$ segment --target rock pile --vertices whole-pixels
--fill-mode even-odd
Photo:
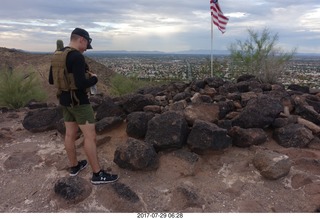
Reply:
[[[114,155],[114,161],[119,167],[134,170],[157,169],[157,153],[166,150],[174,150],[185,148],[194,156],[200,156],[208,151],[219,151],[231,146],[244,148],[265,143],[272,138],[280,145],[284,147],[311,148],[320,149],[320,91],[312,91],[307,87],[292,84],[287,88],[281,84],[262,84],[252,76],[247,75],[238,78],[237,82],[226,81],[217,77],[208,78],[187,83],[177,82],[156,87],[144,88],[135,93],[117,98],[106,97],[97,95],[90,97],[97,117],[96,130],[99,135],[126,121],[127,127],[127,134],[130,138],[125,145],[119,146]],[[64,127],[61,112],[58,107],[47,107],[39,109],[34,109],[27,114],[23,122],[24,128],[32,132],[36,132],[55,129],[64,134]],[[276,179],[287,174],[290,167],[290,161],[284,156],[271,154],[265,151],[264,155],[258,154],[259,159],[255,164],[258,170],[269,179]],[[268,165],[273,165],[274,171],[266,169]],[[32,102],[29,107],[35,108]],[[277,158],[271,160],[269,156]],[[268,164],[262,164],[265,160]]]

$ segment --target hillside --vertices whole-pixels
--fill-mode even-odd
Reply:
[[[42,85],[48,93],[48,102],[57,103],[56,96],[56,92],[54,87],[48,84],[48,77],[50,65],[51,55],[53,54],[38,54],[30,53],[19,50],[0,47],[0,54],[1,66],[12,67],[15,69],[26,69],[32,71],[34,71],[38,73],[42,83]],[[97,74],[99,79],[98,86],[99,91],[103,93],[108,93],[108,87],[105,85],[109,83],[110,76],[114,74],[114,72],[103,65],[85,56],[88,63],[91,69],[91,71]]]
[[[91,171],[89,166],[76,177],[68,177],[68,163],[63,143],[63,134],[56,128],[44,131],[32,132],[23,125],[27,115],[34,115],[35,123],[51,119],[41,114],[45,110],[55,110],[55,107],[32,109],[27,107],[19,110],[0,109],[0,212],[14,213],[25,212],[105,212],[152,212],[227,213],[252,212],[277,213],[320,212],[320,155],[319,126],[305,122],[308,127],[314,128],[314,133],[299,124],[299,130],[305,131],[300,135],[285,141],[301,145],[300,139],[309,138],[310,144],[306,147],[283,147],[274,140],[272,130],[266,129],[266,137],[263,143],[240,147],[235,144],[217,151],[206,150],[198,154],[185,147],[179,149],[161,150],[157,151],[158,165],[157,169],[147,170],[132,170],[120,167],[115,161],[115,153],[120,147],[125,148],[128,138],[128,118],[119,124],[98,134],[98,155],[103,167],[109,171],[119,174],[120,178],[116,183],[109,185],[94,186],[90,184]],[[0,61],[10,66],[27,68],[31,66],[39,73],[45,88],[51,92],[49,102],[55,99],[55,91],[47,85],[48,70],[50,63],[50,54],[45,55],[24,53],[20,51],[0,48]],[[223,108],[210,105],[211,108],[191,107],[188,116],[195,118],[211,118],[221,113],[231,117],[236,115],[236,110],[223,103]],[[236,88],[228,84],[224,94],[216,95],[211,88],[205,91],[218,100],[223,100],[227,97],[234,100],[242,98],[243,102],[249,102],[250,98],[257,97],[257,92],[250,91],[235,95],[226,90]],[[75,187],[67,187],[71,189],[80,185],[79,194],[76,198],[62,197],[55,192],[55,187],[60,180],[73,183]],[[290,171],[274,179],[266,178],[263,172],[257,168],[255,163],[260,161],[275,164],[269,169],[276,175],[290,164]],[[140,94],[135,96],[141,102],[137,103],[128,100],[123,105],[127,112],[133,112],[149,99],[153,90],[145,95]],[[105,81],[113,72],[90,59],[89,65],[98,71],[99,76],[105,75]],[[105,104],[101,111],[97,111],[97,115],[112,113],[120,108],[110,99]],[[242,136],[240,131],[238,144],[259,138],[259,131],[250,130],[251,135]],[[155,136],[165,141],[178,139],[176,130],[167,129],[164,136]],[[178,83],[159,93],[173,97],[172,90],[177,89],[188,90],[185,86]],[[79,159],[86,158],[82,148],[82,136],[76,142]],[[166,117],[158,124],[179,124],[177,116],[173,118]],[[290,117],[280,117],[277,125],[291,122],[299,116],[294,115]],[[199,142],[206,144],[205,140],[197,136],[209,136],[200,131],[193,140],[195,148]],[[182,108],[186,92],[181,92],[179,101],[170,107]],[[239,84],[239,89],[246,90],[248,84],[255,89],[261,84],[252,82]],[[257,110],[253,108],[250,114],[240,124],[249,121],[254,122]],[[274,106],[279,106],[273,103],[264,108],[267,112],[260,117],[268,117]],[[306,94],[314,99],[308,99],[315,107],[320,108],[316,101],[320,96]],[[258,159],[261,153],[265,155],[278,155],[273,159]],[[202,101],[200,93],[198,93],[191,98]],[[292,112],[297,103],[287,103]],[[280,95],[280,86],[276,87],[273,94]],[[189,90],[198,88],[196,84],[187,85]],[[305,115],[309,113],[310,106],[303,108]],[[110,121],[101,119],[98,123],[104,125]],[[303,98],[303,94],[296,92],[296,99]],[[149,110],[158,110],[161,106],[151,106]],[[133,163],[145,163],[133,157]],[[320,121],[319,113],[314,115],[316,121]],[[239,104],[238,108],[244,111],[245,107]],[[218,132],[222,135],[221,129],[214,127]],[[261,107],[257,103],[250,107]],[[272,86],[265,88],[273,90]],[[218,139],[222,144],[224,139]],[[278,161],[284,161],[279,165]],[[181,218],[181,214],[175,216]]]

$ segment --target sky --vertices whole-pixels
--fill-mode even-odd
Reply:
[[[28,51],[48,52],[55,50],[57,38],[63,40],[65,45],[69,44],[70,34],[75,27],[85,28],[93,40],[92,44],[94,51],[113,50],[174,52],[190,50],[212,50],[226,50],[238,40],[243,41],[248,38],[248,28],[260,33],[266,27],[272,35],[278,34],[277,46],[288,52],[295,48],[300,53],[320,53],[320,0],[312,0],[219,0],[220,7],[224,15],[229,18],[226,31],[224,35],[213,25],[213,36],[211,41],[211,27],[210,0],[165,0],[159,1],[139,0],[26,0],[1,0],[0,15],[0,47],[20,49]]]

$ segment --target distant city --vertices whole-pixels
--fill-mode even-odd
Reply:
[[[141,79],[169,79],[167,80],[176,79],[181,79],[183,80],[192,79],[201,72],[210,71],[210,66],[208,66],[211,57],[207,55],[197,55],[175,54],[106,54],[102,55],[98,55],[90,56],[97,61],[105,65],[117,73],[121,74],[125,76],[138,78]],[[227,56],[219,55],[221,56],[215,55],[214,58],[222,61]]]
[[[130,77],[133,77],[141,79],[158,80],[156,79],[167,80],[177,79],[184,80],[191,80],[196,78],[200,78],[204,76],[210,76],[211,62],[211,54],[172,54],[156,52],[142,53],[144,52],[135,53],[133,52],[129,53],[125,51],[119,51],[117,52],[108,53],[102,52],[94,52],[86,53],[86,55],[103,64],[117,73]],[[293,78],[285,78],[289,84],[295,82],[295,75],[300,76],[302,75],[308,78],[317,78],[306,83],[313,87],[319,87],[320,69],[320,55],[312,54],[305,55],[303,54],[298,54],[289,62],[286,68],[286,74]],[[225,75],[228,71],[228,54],[212,54],[215,72],[215,74]]]

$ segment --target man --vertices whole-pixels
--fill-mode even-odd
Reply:
[[[94,85],[98,82],[97,75],[87,71],[88,67],[85,61],[83,54],[87,49],[92,49],[91,42],[92,40],[86,30],[79,28],[75,28],[71,33],[69,46],[61,49],[55,52],[52,59],[49,76],[49,83],[53,84],[57,87],[58,91],[57,95],[59,99],[59,102],[62,107],[64,120],[66,129],[65,138],[65,147],[70,164],[70,175],[75,176],[88,165],[86,160],[78,161],[76,156],[75,141],[77,136],[78,128],[82,131],[84,138],[84,150],[93,172],[92,178],[91,180],[92,184],[100,184],[113,182],[119,179],[117,175],[110,174],[101,169],[98,160],[96,145],[96,136],[94,112],[88,98],[88,88]]]

